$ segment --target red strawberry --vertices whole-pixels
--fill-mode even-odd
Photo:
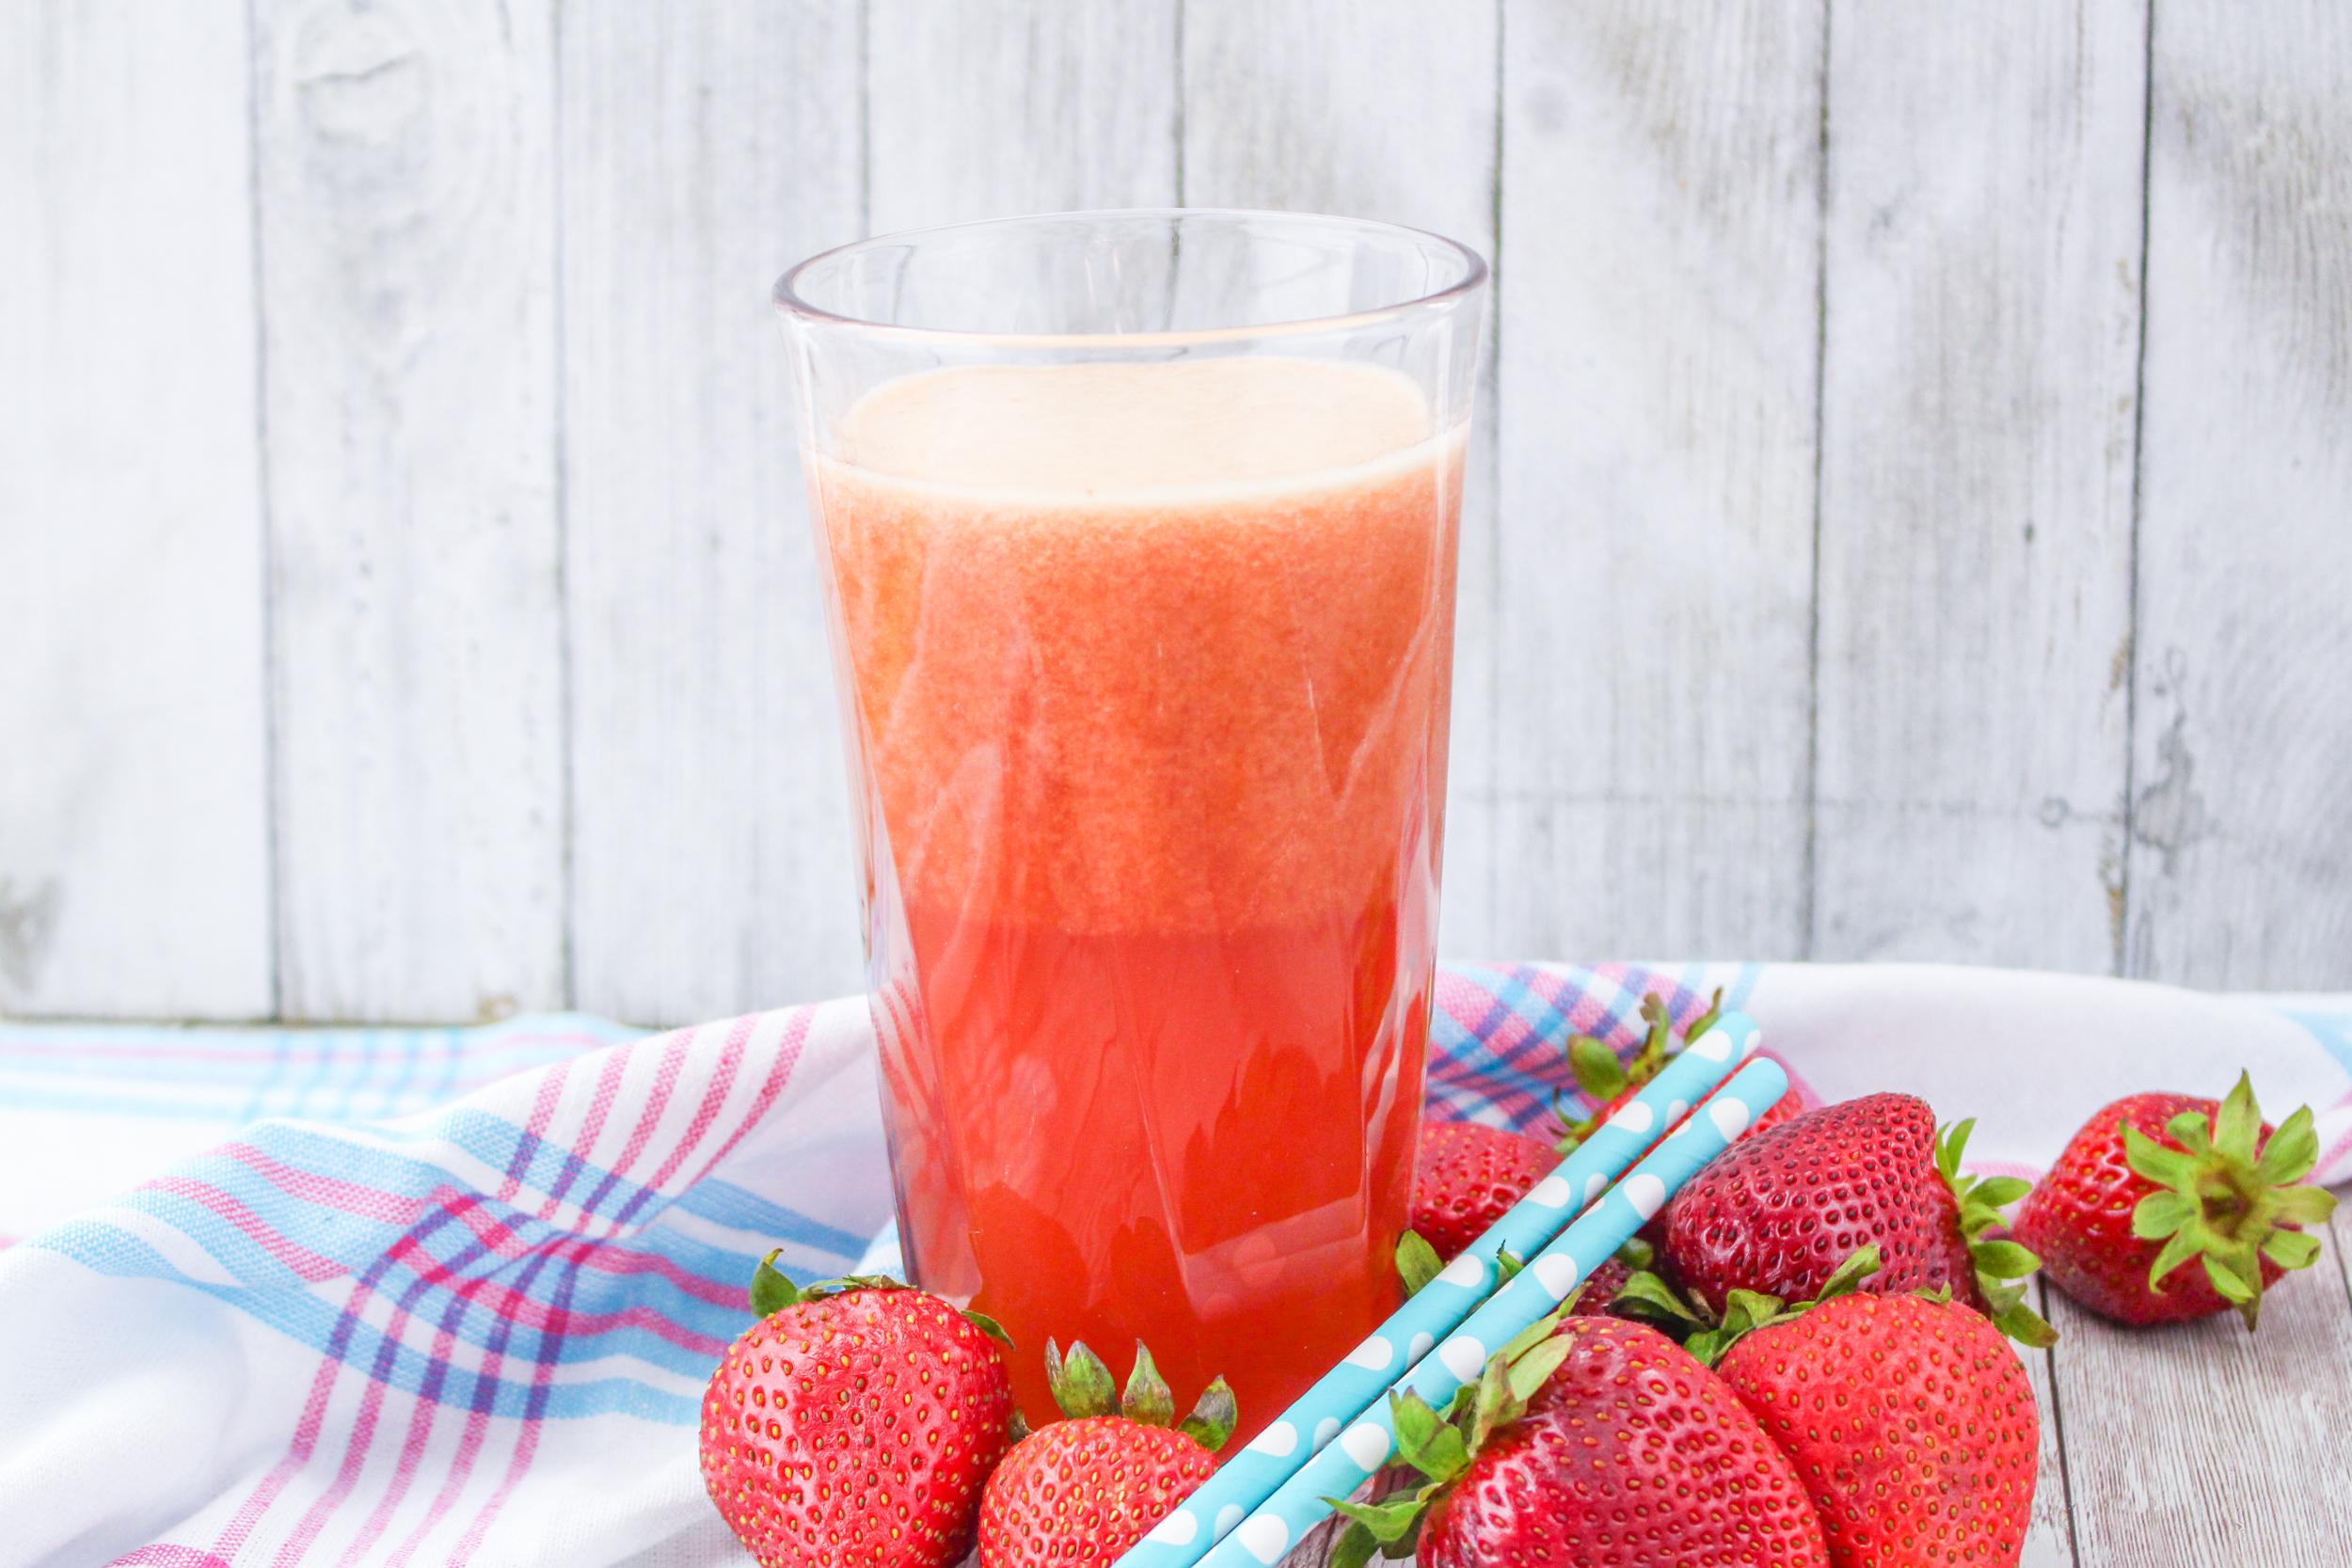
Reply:
[[[1569,1124],[1555,1100],[1554,1115],[1562,1132],[1555,1148],[1564,1155],[1581,1146],[1595,1131],[1630,1101],[1682,1048],[1672,1043],[1671,1014],[1654,992],[1645,996],[1639,1011],[1650,1026],[1645,1041],[1629,1060],[1621,1061],[1613,1048],[1594,1037],[1572,1036],[1566,1048],[1571,1073],[1588,1099],[1600,1102],[1589,1117]],[[1780,1123],[1804,1111],[1803,1100],[1792,1088],[1764,1112],[1750,1128],[1750,1133]],[[1718,1017],[1721,1000],[1720,989],[1708,1009],[1692,1021],[1683,1033],[1686,1041],[1703,1037]],[[1681,1125],[1679,1120],[1659,1131],[1660,1142]]]
[[[2038,1457],[2038,1413],[2027,1374],[1996,1328],[1958,1301],[1851,1293],[1806,1308],[1738,1339],[1716,1366],[1719,1374],[1791,1459],[1817,1510],[1835,1568],[2017,1564],[2029,1515]]]
[[[1539,1140],[1470,1122],[1424,1122],[1421,1128],[1409,1224],[1436,1251],[1440,1261],[1449,1261],[1470,1244],[1559,1163],[1560,1154]]]
[[[1666,1338],[1649,1327],[1611,1319],[1578,1317],[1543,1324],[1492,1358],[1481,1382],[1466,1393],[1450,1426],[1409,1394],[1394,1404],[1400,1455],[1431,1479],[1418,1490],[1368,1505],[1343,1505],[1353,1521],[1330,1560],[1336,1565],[1361,1564],[1376,1543],[1409,1543],[1423,1568],[1484,1568],[1503,1564],[1765,1565],[1802,1568],[1828,1563],[1821,1529],[1794,1468],[1726,1386]]]
[[[979,1559],[982,1568],[1064,1568],[1112,1563],[1215,1471],[1212,1454],[1230,1436],[1237,1413],[1232,1393],[1220,1377],[1211,1385],[1189,1418],[1173,1426],[1173,1397],[1141,1343],[1122,1399],[1115,1394],[1109,1370],[1085,1344],[1074,1344],[1066,1361],[1048,1341],[1048,1380],[1066,1418],[1022,1438],[988,1481],[980,1520]]]
[[[723,1517],[765,1568],[831,1568],[850,1562],[894,1568],[946,1568],[970,1552],[982,1485],[1009,1444],[1013,1395],[993,1323],[986,1327],[936,1297],[882,1279],[847,1279],[799,1291],[772,1268],[773,1254],[755,1277],[751,1299],[761,1319],[737,1340],[712,1377],[702,1406],[699,1457],[707,1488]]]
[[[2319,1248],[2298,1227],[2327,1223],[2336,1200],[2322,1189],[2295,1183],[2312,1168],[2319,1152],[2309,1108],[2300,1109],[2276,1132],[2263,1121],[2245,1075],[2225,1101],[2159,1092],[2133,1096],[2106,1106],[2079,1130],[2017,1213],[2016,1240],[2041,1254],[2048,1275],[2068,1296],[2100,1315],[2132,1325],[2202,1318],[2236,1306],[2250,1330],[2257,1321],[2263,1292],[2291,1268],[2309,1266]]]
[[[1931,1108],[1909,1095],[1880,1094],[1808,1111],[1762,1133],[1750,1133],[1693,1177],[1662,1212],[1665,1275],[1718,1318],[1725,1311],[1731,1291],[1740,1289],[1791,1300],[1816,1298],[1847,1256],[1868,1244],[1883,1254],[1883,1269],[1862,1288],[1882,1294],[1945,1288],[2027,1343],[2048,1343],[2052,1332],[2024,1303],[2021,1280],[2036,1264],[2025,1247],[1988,1236],[1998,1222],[1998,1206],[2024,1195],[2025,1184],[2009,1178],[1985,1180],[1961,1176],[1958,1165],[1973,1122],[1963,1122],[1939,1142]]]

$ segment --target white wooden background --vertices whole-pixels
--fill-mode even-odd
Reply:
[[[1389,217],[1458,235],[1498,260],[1497,367],[1466,537],[1445,946],[1461,956],[1941,958],[2266,988],[2352,987],[2352,9],[2327,0],[9,0],[0,7],[0,1009],[55,1016],[439,1020],[569,1006],[656,1023],[847,991],[860,984],[843,786],[771,278],[805,253],[869,232],[1026,210],[1162,203],[1298,207]]]

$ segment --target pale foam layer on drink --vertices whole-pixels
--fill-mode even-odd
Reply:
[[[868,393],[842,422],[836,460],[878,479],[1042,497],[1164,501],[1174,492],[1215,490],[1273,492],[1348,481],[1351,469],[1435,461],[1439,439],[1420,388],[1401,374],[1374,366],[1269,356],[1239,356],[1168,363],[949,369],[901,377]]]
[[[1433,433],[1422,394],[1400,374],[1371,367],[1239,356],[1191,363],[933,371],[879,388],[843,421],[842,456],[811,465],[870,768],[901,886],[910,902],[1055,931],[1192,933],[1365,920],[1433,870],[1436,804],[1440,796],[1462,444],[1458,429]]]

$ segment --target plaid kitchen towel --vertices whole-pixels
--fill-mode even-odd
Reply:
[[[478,1030],[329,1031],[77,1029],[0,1024],[0,1233],[26,1237],[0,1254],[0,1565],[444,1564],[661,1567],[747,1561],[702,1495],[693,1427],[702,1382],[744,1319],[744,1280],[771,1247],[803,1279],[847,1268],[888,1218],[889,1196],[864,1003],[849,999],[647,1037],[586,1019],[525,1020]],[[2352,996],[2227,999],[2126,982],[1937,966],[1448,965],[1439,979],[1428,1091],[1432,1115],[1530,1127],[1549,1111],[1567,1034],[1595,1033],[1629,1051],[1648,990],[1687,1021],[1722,987],[1813,1101],[1894,1087],[1922,1095],[1946,1117],[1983,1115],[1972,1151],[1990,1168],[2034,1170],[2106,1100],[2148,1086],[2219,1095],[2246,1066],[2274,1116],[2305,1102],[2319,1112],[2323,1182],[2352,1180]]]

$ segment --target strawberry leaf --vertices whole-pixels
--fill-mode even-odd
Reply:
[[[1400,1236],[1395,1252],[1395,1261],[1407,1296],[1416,1294],[1438,1276],[1444,1265],[1432,1245],[1417,1232],[1408,1228]]]
[[[1408,1390],[1401,1394],[1391,1392],[1390,1399],[1399,1457],[1428,1473],[1427,1468],[1422,1462],[1443,1424],[1438,1415],[1418,1393]]]
[[[2141,1199],[2133,1213],[2132,1231],[2140,1240],[2158,1240],[2171,1235],[2201,1215],[2201,1208],[2196,1197],[2175,1191],[2160,1190],[2149,1194]]]
[[[1996,1210],[2005,1208],[2028,1195],[2031,1189],[2031,1181],[2012,1177],[1979,1178],[1971,1191],[1971,1200]]]
[[[1601,1040],[1589,1036],[1579,1035],[1571,1037],[1567,1048],[1568,1067],[1580,1088],[1595,1102],[1605,1102],[1625,1090],[1630,1083],[1626,1069],[1614,1052]]]
[[[2205,1252],[2208,1243],[2206,1228],[2201,1220],[2192,1222],[2174,1233],[2152,1262],[2149,1278],[2151,1291],[2164,1291],[2163,1278],[2183,1264]]]
[[[1659,1275],[1646,1270],[1636,1270],[1620,1285],[1611,1302],[1611,1313],[1632,1316],[1678,1338],[1695,1328],[1711,1327],[1711,1322],[1676,1295]]]
[[[2278,1220],[2286,1223],[2308,1226],[2317,1226],[2327,1224],[2338,1206],[2334,1195],[2321,1188],[2305,1185],[2286,1187],[2278,1193]]]
[[[1192,1412],[1178,1423],[1178,1430],[1192,1437],[1209,1451],[1216,1452],[1229,1440],[1237,1422],[1237,1401],[1226,1380],[1220,1375],[1204,1389]]]
[[[987,1315],[965,1308],[961,1314],[963,1318],[990,1338],[999,1342],[1009,1353],[1017,1349],[1008,1333],[996,1321]]]
[[[1418,1497],[1408,1497],[1401,1500],[1372,1503],[1356,1503],[1328,1498],[1323,1499],[1338,1513],[1364,1529],[1373,1542],[1385,1545],[1402,1541],[1418,1522],[1422,1509]]]
[[[2174,1116],[2166,1123],[2166,1132],[2192,1156],[2201,1157],[2213,1151],[2208,1117],[2201,1111],[2186,1111]]]
[[[1439,1427],[1416,1465],[1435,1481],[1452,1481],[1468,1468],[1470,1458],[1467,1445],[1460,1430],[1454,1425],[1446,1424]]]
[[[2242,1071],[2239,1079],[2220,1105],[2214,1131],[2212,1146],[2214,1150],[2239,1164],[2249,1165],[2256,1160],[2256,1144],[2260,1134],[2261,1116],[2253,1094],[2249,1074]]]
[[[1565,1303],[1532,1323],[1510,1340],[1497,1353],[1507,1361],[1515,1361],[1552,1337],[1565,1313]]]
[[[1572,1352],[1574,1347],[1570,1339],[1554,1337],[1530,1351],[1511,1364],[1508,1376],[1511,1392],[1523,1403],[1534,1396]]]
[[[1881,1271],[1883,1258],[1874,1244],[1867,1244],[1851,1252],[1836,1270],[1808,1305],[1816,1305],[1856,1291],[1864,1279]]]
[[[2228,1301],[2242,1307],[2259,1301],[2259,1282],[2250,1283],[2220,1255],[2206,1253],[2202,1259],[2205,1273],[2217,1291]]]
[[[1988,1241],[1973,1245],[1972,1250],[1979,1274],[2001,1280],[2015,1280],[2030,1275],[2040,1268],[2040,1259],[2035,1254],[2022,1245],[2010,1241]]]
[[[1106,1365],[1083,1342],[1074,1343],[1065,1358],[1049,1338],[1046,1355],[1049,1386],[1056,1402],[1066,1418],[1078,1418],[1119,1414],[1118,1388]]]
[[[2297,1269],[2307,1267],[2316,1260],[2319,1251],[2319,1244],[2315,1237],[2290,1230],[2276,1230],[2261,1247],[2261,1255],[2281,1269]]]
[[[2011,1338],[2030,1346],[2044,1347],[2056,1341],[2056,1331],[2025,1303],[2023,1287],[2007,1282],[2022,1280],[2040,1269],[2041,1260],[2034,1253],[2012,1240],[1992,1236],[2002,1224],[2000,1210],[2028,1194],[2031,1184],[2015,1178],[1966,1176],[1960,1170],[1966,1144],[1975,1125],[1973,1118],[1953,1125],[1938,1144],[1938,1165],[1958,1204],[1961,1227],[1970,1252],[1976,1284],[1991,1320]],[[1828,1299],[1827,1290],[1817,1300]]]
[[[1506,1285],[1524,1269],[1525,1263],[1505,1247],[1499,1248],[1495,1262],[1497,1272],[1496,1288]]]
[[[2320,1150],[2310,1107],[2301,1107],[2280,1125],[2265,1148],[2255,1168],[2258,1178],[2266,1184],[2280,1185],[2296,1182],[2308,1173],[2316,1162]]]
[[[1950,1126],[1937,1142],[1936,1163],[1939,1170],[1948,1182],[1959,1182],[1961,1164],[1966,1143],[1976,1124],[1974,1118],[1969,1118]]]
[[[1510,1361],[1502,1352],[1489,1356],[1483,1369],[1470,1409],[1470,1423],[1464,1436],[1467,1456],[1474,1456],[1484,1449],[1494,1430],[1524,1414],[1525,1399],[1516,1393],[1512,1385]]]
[[[1168,1427],[1174,1420],[1173,1396],[1165,1379],[1159,1372],[1144,1344],[1137,1340],[1130,1377],[1120,1399],[1117,1414],[1145,1426]]]
[[[803,1298],[799,1288],[774,1265],[781,1253],[780,1247],[767,1255],[756,1267],[749,1290],[750,1309],[757,1320],[763,1321],[776,1312],[799,1303]]]
[[[1456,1479],[1468,1466],[1470,1455],[1461,1433],[1454,1425],[1440,1418],[1417,1393],[1410,1390],[1390,1395],[1392,1426],[1396,1432],[1398,1457],[1421,1471],[1432,1482],[1440,1486]],[[1469,1418],[1478,1385],[1467,1385],[1458,1392],[1455,1403]]]
[[[1361,1520],[1352,1520],[1334,1544],[1328,1560],[1328,1568],[1362,1568],[1378,1550],[1380,1544]],[[1335,1511],[1343,1511],[1348,1505],[1333,1503]]]
[[[2137,1174],[2159,1186],[2177,1188],[2193,1180],[2197,1163],[2189,1153],[2159,1144],[2135,1127],[2124,1125],[2122,1129],[2128,1165]],[[2193,1117],[2201,1128],[2204,1118],[2194,1113],[2185,1113],[2183,1117],[2173,1118],[2176,1123]]]

